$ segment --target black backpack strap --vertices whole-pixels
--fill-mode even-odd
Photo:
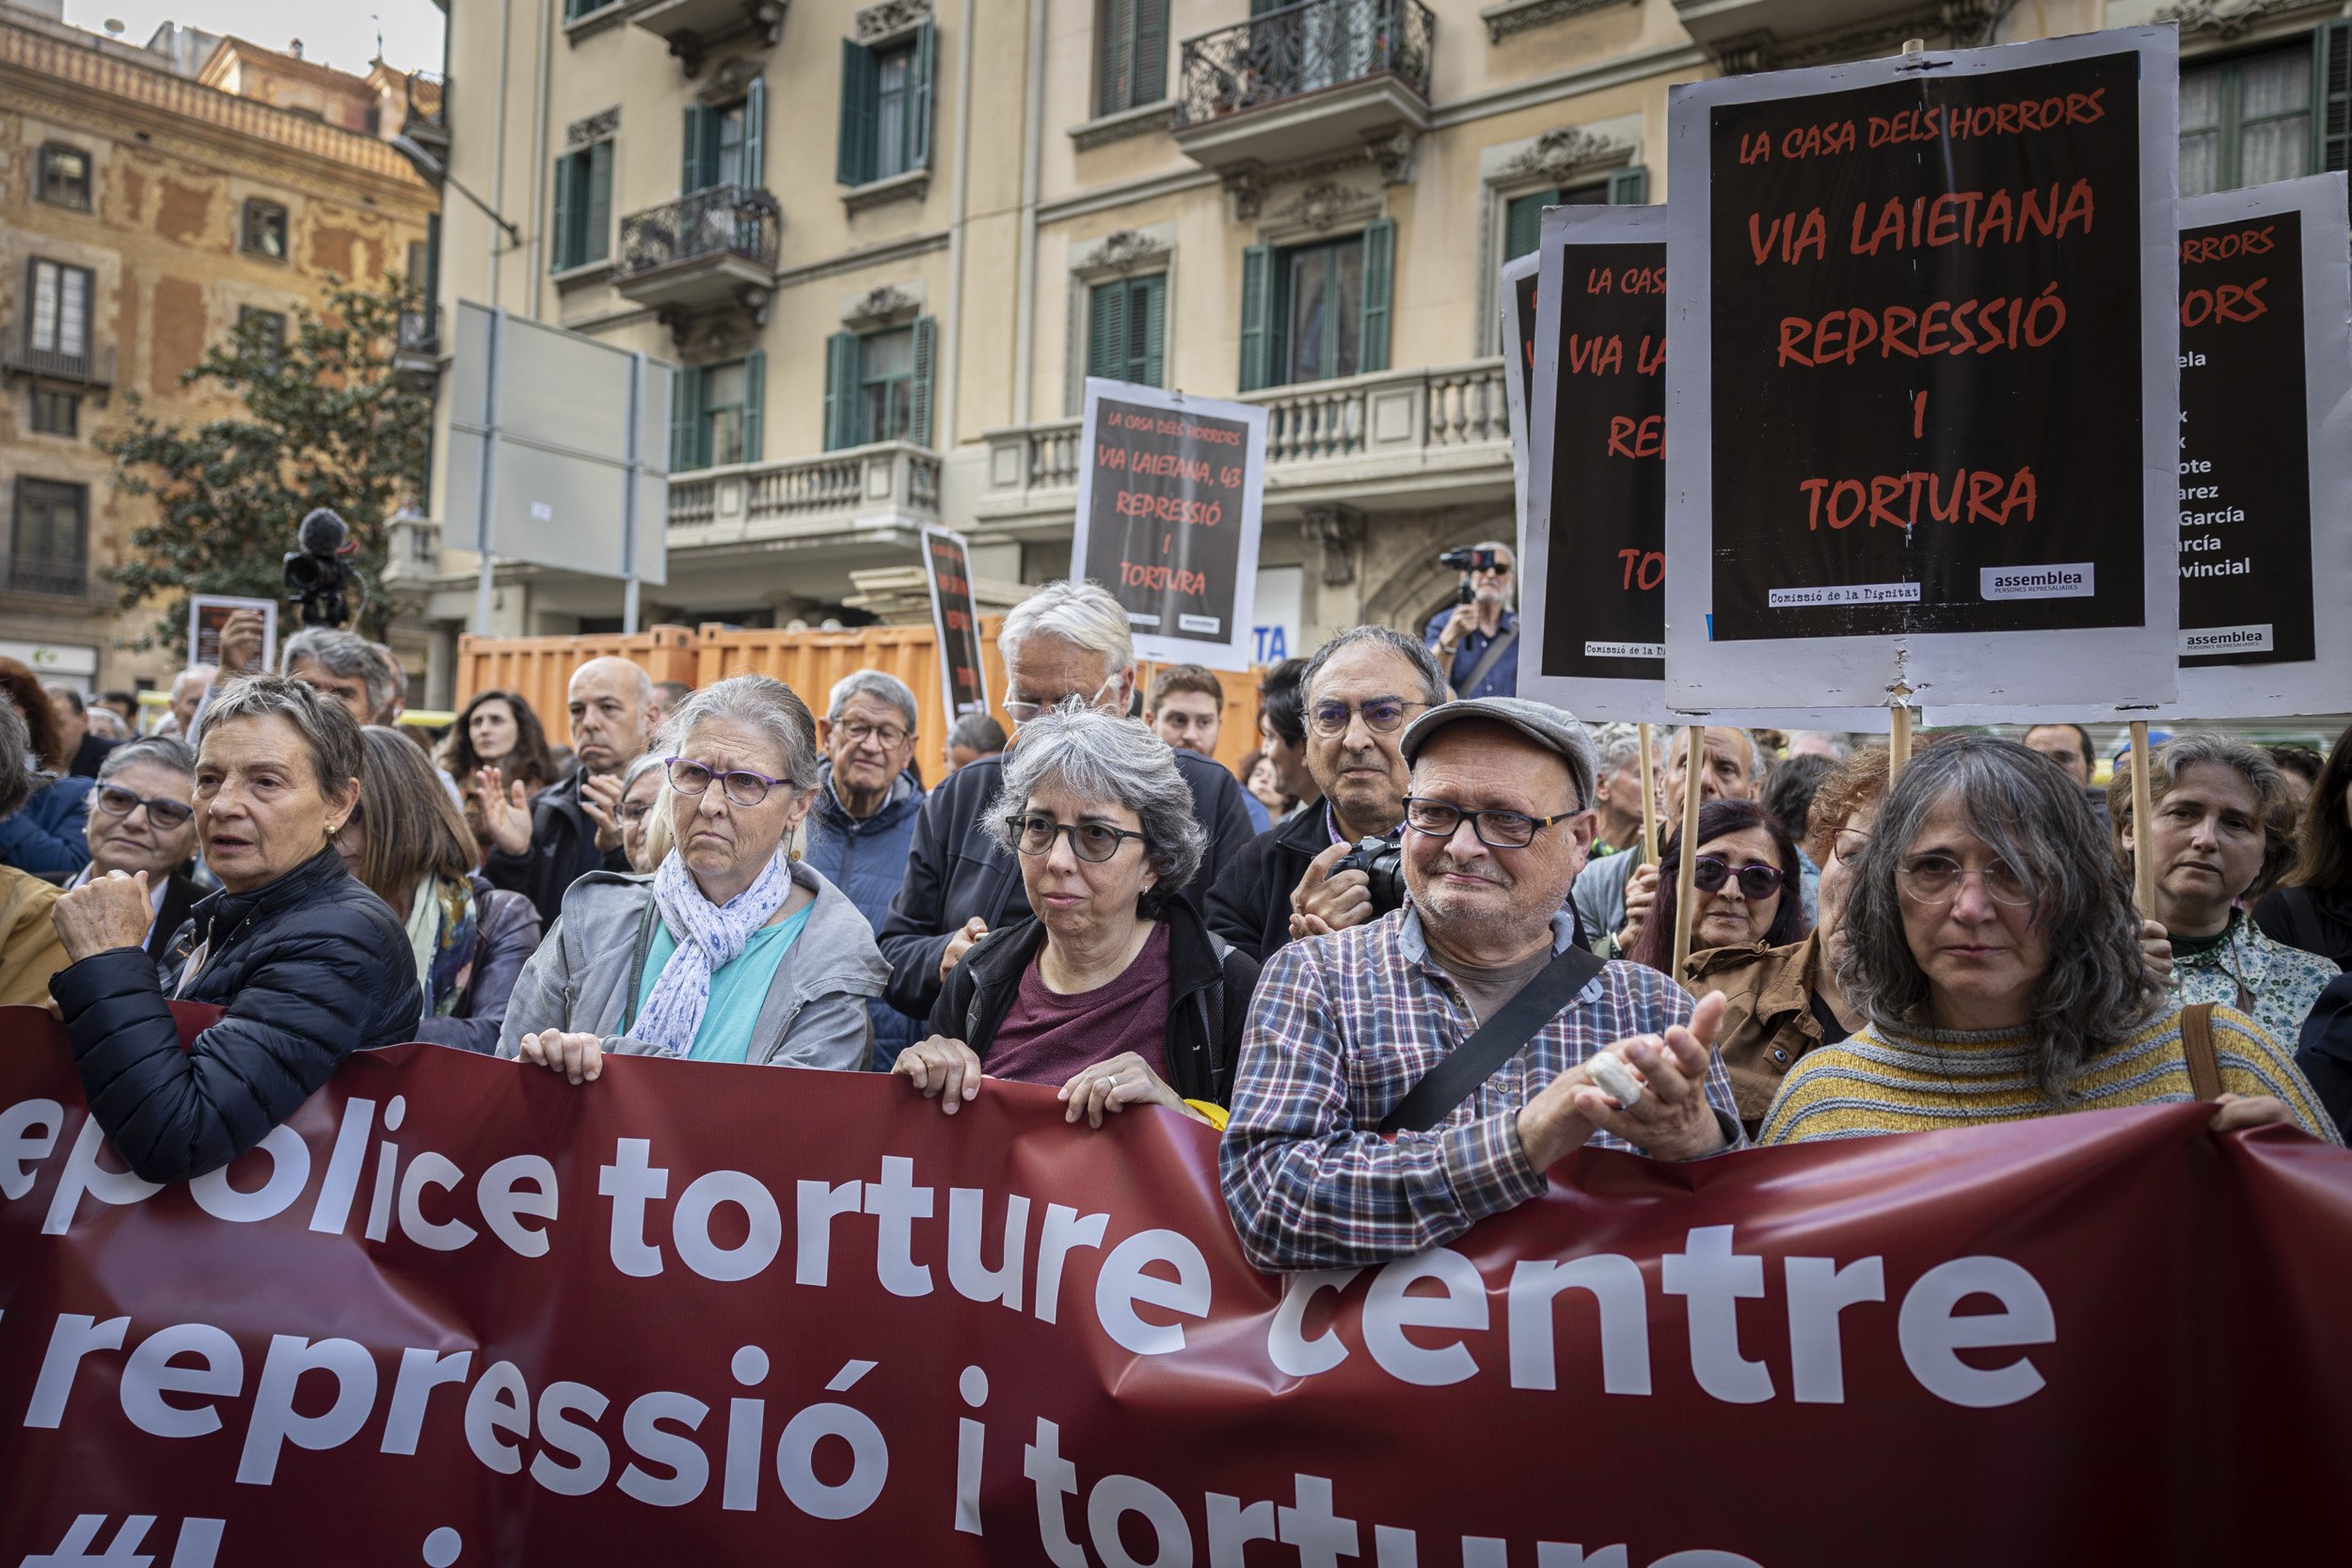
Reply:
[[[1516,643],[1518,628],[1515,626],[1510,629],[1501,633],[1488,646],[1480,659],[1473,667],[1460,689],[1461,693],[1474,691]]]
[[[1381,1133],[1430,1131],[1471,1097],[1489,1077],[1557,1016],[1604,968],[1605,960],[1573,942],[1464,1042],[1423,1076],[1379,1124]]]

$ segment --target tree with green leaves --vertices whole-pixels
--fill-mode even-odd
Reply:
[[[348,522],[357,549],[348,560],[367,591],[364,607],[355,604],[354,630],[379,641],[395,607],[381,593],[389,515],[424,490],[433,410],[431,391],[414,385],[394,367],[402,315],[422,309],[416,290],[389,274],[378,291],[329,277],[321,307],[296,306],[290,341],[281,341],[273,319],[247,312],[229,343],[213,346],[182,378],[183,386],[207,385],[236,397],[244,410],[188,428],[157,423],[129,392],[127,427],[96,444],[113,460],[118,491],[155,498],[158,516],[131,533],[130,560],[106,573],[127,612],[161,601],[161,617],[135,647],[174,646],[185,638],[188,595],[209,594],[283,598],[282,562],[301,519],[314,508],[330,507]]]

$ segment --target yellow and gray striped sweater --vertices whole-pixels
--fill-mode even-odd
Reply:
[[[1809,1051],[1788,1073],[1768,1113],[1757,1143],[1769,1145],[1933,1130],[2041,1117],[2063,1112],[2194,1101],[2183,1047],[2180,1011],[2159,1015],[2092,1060],[2074,1083],[2070,1102],[2048,1100],[2032,1082],[2028,1030],[1967,1033],[1871,1023],[1842,1043]],[[2223,1090],[2245,1096],[2273,1096],[2286,1102],[2306,1132],[2339,1143],[2333,1124],[2289,1054],[2247,1015],[2220,1006],[2213,1012],[2213,1036]]]

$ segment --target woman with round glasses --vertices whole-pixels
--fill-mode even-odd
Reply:
[[[655,1054],[692,1060],[850,1069],[865,1065],[869,1027],[864,999],[878,994],[887,974],[866,922],[844,895],[787,853],[791,835],[806,813],[818,777],[815,722],[805,705],[783,682],[746,673],[699,689],[683,701],[664,725],[675,752],[666,758],[668,822],[675,843],[650,876],[591,871],[567,890],[559,920],[523,973],[509,1008],[500,1053],[562,1071],[575,1085],[596,1079],[607,1053]]]
[[[1887,798],[1856,863],[1843,918],[1847,946],[1837,978],[1867,1024],[1845,1042],[1813,1051],[1789,1073],[1767,1116],[1760,1141],[1771,1144],[1937,1129],[2194,1098],[2182,1015],[2144,963],[2131,889],[2079,787],[2054,763],[2011,742],[1969,736],[1943,741],[1915,756]],[[2222,1094],[2211,1123],[2217,1132],[2281,1121],[2334,1142],[2334,1130],[2285,1048],[2242,1013],[2217,1007],[2209,1024]]]
[[[1180,891],[1200,865],[1205,845],[1189,789],[1168,747],[1138,722],[1073,708],[1045,713],[1024,723],[1018,745],[1009,752],[988,829],[1016,855],[1034,920],[988,934],[949,974],[930,1020],[930,1036],[900,1053],[892,1070],[951,1114],[977,1094],[983,1076],[1057,1086],[1066,1120],[1100,1127],[1105,1114],[1154,1103],[1220,1127],[1259,967],[1249,957],[1213,937]]]
[[[69,886],[79,886],[118,870],[130,877],[146,871],[154,915],[144,942],[148,954],[159,961],[167,956],[173,937],[205,890],[193,877],[198,840],[192,792],[196,761],[187,744],[174,737],[156,736],[113,747],[100,766],[85,832],[92,859]]]
[[[1798,942],[1806,929],[1797,885],[1802,864],[1786,829],[1757,801],[1718,799],[1705,803],[1698,818],[1698,849],[1692,877],[1694,895],[1690,944],[1692,955],[1713,948],[1771,948]],[[1666,841],[1660,862],[1656,895],[1628,958],[1661,972],[1671,972],[1683,841],[1678,830]]]
[[[660,809],[666,775],[667,757],[649,752],[633,761],[625,772],[621,800],[618,809],[624,851],[634,873],[652,874],[674,845],[666,815]]]

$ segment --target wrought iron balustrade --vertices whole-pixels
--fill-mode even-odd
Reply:
[[[1420,0],[1304,0],[1185,41],[1183,45],[1178,124],[1195,124],[1383,73],[1396,76],[1424,100],[1428,98],[1435,18]]]
[[[83,558],[16,554],[8,558],[7,579],[10,591],[58,596],[76,597],[85,595],[88,587],[87,564]]]
[[[437,354],[439,349],[440,322],[437,302],[423,302],[402,309],[398,315],[396,348],[403,353],[427,355]]]
[[[772,269],[778,258],[781,216],[779,205],[770,193],[757,188],[725,185],[696,192],[665,205],[628,215],[622,221],[619,251],[613,274],[616,282],[690,260],[731,255]]]
[[[4,351],[5,368],[10,372],[26,374],[94,388],[110,388],[114,379],[115,358],[112,347],[88,348],[77,353],[34,346],[27,338],[12,338]]]

